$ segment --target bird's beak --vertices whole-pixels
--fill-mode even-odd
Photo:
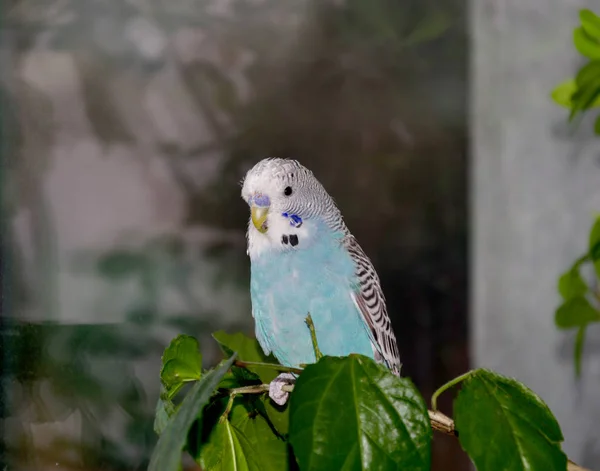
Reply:
[[[255,227],[258,231],[262,233],[266,233],[268,228],[266,222],[269,210],[269,206],[257,206],[253,204],[251,207],[251,216],[252,222]]]

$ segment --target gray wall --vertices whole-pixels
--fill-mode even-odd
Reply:
[[[588,117],[575,132],[566,126],[567,112],[552,103],[548,95],[555,84],[575,74],[581,60],[572,45],[572,30],[578,21],[578,8],[598,8],[598,1],[530,0],[475,0],[471,6],[472,60],[471,65],[472,104],[471,113],[472,135],[472,287],[471,332],[474,366],[490,368],[523,381],[546,401],[556,415],[565,436],[565,449],[570,458],[600,470],[600,324],[588,330],[581,381],[575,381],[573,362],[573,334],[557,331],[553,323],[554,310],[560,301],[555,288],[558,275],[585,249],[593,215],[600,212],[600,138],[592,135],[593,122]]]

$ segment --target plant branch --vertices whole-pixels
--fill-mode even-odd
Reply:
[[[435,391],[431,399],[431,403],[433,411],[437,411],[437,399],[442,393],[466,379],[474,372],[470,371],[453,379],[442,386]]]
[[[456,430],[454,422],[451,418],[438,411],[428,411],[432,429],[442,433],[456,437],[460,436],[458,430]],[[568,459],[567,467],[567,471],[592,471],[580,466]],[[439,389],[445,388],[443,387]]]
[[[313,321],[309,312],[305,321],[305,322],[309,329],[310,330],[311,338],[315,355],[316,361],[319,361],[323,356],[320,350],[318,345],[316,333]]]
[[[301,368],[289,367],[273,363],[255,362],[251,362],[236,360],[233,365],[243,368],[254,367],[268,368],[278,371],[300,374],[303,370]]]
[[[270,385],[268,384],[260,384],[258,385],[254,385],[235,388],[227,390],[227,391],[230,396],[242,394],[261,394],[269,391]],[[282,390],[286,392],[292,392],[294,387],[293,385],[286,385],[282,385]]]

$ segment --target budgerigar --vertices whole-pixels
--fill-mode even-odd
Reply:
[[[283,366],[296,366],[315,362],[315,355],[309,329],[304,322],[309,312],[314,322],[319,347],[324,355],[343,356],[353,353],[363,354],[385,364],[395,374],[399,375],[401,366],[397,344],[388,315],[378,276],[372,264],[346,226],[339,210],[333,200],[313,174],[297,161],[270,157],[259,162],[248,172],[243,182],[242,197],[250,205],[251,216],[247,234],[248,254],[251,260],[251,290],[252,312],[256,325],[256,336],[265,354],[273,353]],[[287,401],[287,396],[272,389],[271,397],[279,403]],[[290,375],[279,375],[286,382]]]

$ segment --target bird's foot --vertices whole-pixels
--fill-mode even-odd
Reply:
[[[287,373],[282,373],[272,381],[269,386],[269,396],[274,402],[280,406],[285,405],[288,400],[290,393],[289,386],[295,384],[296,378],[293,374]]]

